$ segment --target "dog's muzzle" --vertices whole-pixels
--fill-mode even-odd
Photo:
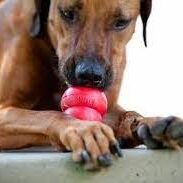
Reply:
[[[87,87],[98,88],[103,90],[107,88],[110,84],[112,79],[112,72],[110,67],[105,64],[105,62],[100,62],[102,61],[98,59],[93,57],[82,57],[84,58],[74,59],[73,59],[65,63],[64,72],[64,76],[67,81],[68,84],[74,86],[80,86]]]

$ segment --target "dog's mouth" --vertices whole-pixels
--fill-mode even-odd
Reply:
[[[73,59],[66,61],[63,65],[62,63],[59,69],[59,72],[64,81],[67,86],[67,87],[76,86],[83,87],[87,87],[99,89],[103,91],[107,90],[107,89],[111,84],[113,79],[113,75],[111,67],[106,64],[99,62],[95,59],[91,58],[83,58],[79,60]]]

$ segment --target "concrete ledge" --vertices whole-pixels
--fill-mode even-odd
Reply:
[[[140,149],[138,150],[124,150],[124,158],[118,160],[114,160],[114,165],[110,168],[93,173],[84,171],[81,166],[73,163],[70,158],[70,154],[65,154],[53,152],[47,152],[43,153],[35,152],[23,152],[25,153],[18,152],[0,153],[0,183],[68,183],[105,183],[147,183],[183,183],[183,152],[167,151],[153,151]]]

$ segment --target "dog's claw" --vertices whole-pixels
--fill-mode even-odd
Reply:
[[[110,146],[111,153],[118,156],[118,157],[122,157],[123,156],[122,151],[120,147],[119,143],[117,143]]]
[[[112,159],[110,155],[108,154],[100,156],[99,155],[98,160],[99,164],[104,167],[107,167],[112,165]]]
[[[91,160],[89,153],[87,151],[83,151],[81,154],[82,163],[84,163],[85,164],[90,162]]]

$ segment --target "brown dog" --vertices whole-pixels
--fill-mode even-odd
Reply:
[[[10,149],[21,148],[29,146],[52,145],[61,150],[68,150],[73,152],[73,160],[77,162],[83,161],[87,165],[93,165],[90,167],[107,166],[111,164],[110,153],[121,155],[116,138],[119,141],[122,148],[131,147],[141,144],[145,144],[150,148],[172,147],[177,148],[183,146],[183,122],[178,118],[173,117],[165,118],[145,118],[134,112],[129,112],[116,105],[126,63],[125,54],[125,47],[134,32],[136,20],[140,12],[143,21],[144,31],[144,38],[146,44],[146,25],[151,9],[151,0],[50,0],[6,0],[0,4],[0,109],[0,149]],[[104,120],[104,124],[100,124],[93,122],[84,123],[65,115],[59,111],[59,98],[69,85],[78,86],[83,86],[99,88],[105,91],[109,104],[109,110]]]

